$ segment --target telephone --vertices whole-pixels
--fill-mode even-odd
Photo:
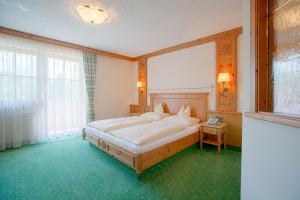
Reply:
[[[207,123],[211,125],[217,124],[219,122],[220,118],[216,116],[217,117],[211,117],[209,118]]]

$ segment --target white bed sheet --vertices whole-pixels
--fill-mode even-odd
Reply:
[[[181,131],[175,133],[159,139],[153,142],[141,145],[137,145],[129,142],[120,138],[112,136],[111,134],[107,133],[92,127],[87,126],[85,130],[88,133],[100,137],[105,140],[111,143],[119,146],[127,150],[136,154],[141,153],[143,153],[151,150],[168,143],[172,142],[189,135],[199,131],[200,126],[199,124],[195,124],[195,125],[190,126]]]

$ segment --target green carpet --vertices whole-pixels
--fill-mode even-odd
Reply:
[[[233,150],[222,151],[221,155],[217,155],[215,147],[207,147],[201,152],[195,145],[159,164],[145,171],[139,180],[133,170],[115,159],[102,152],[79,137],[74,137],[67,139],[54,141],[42,144],[32,145],[17,149],[0,152],[0,199],[103,199],[178,199],[182,200],[189,199],[199,199],[203,200],[208,199],[239,199],[240,195],[240,185],[241,153]]]

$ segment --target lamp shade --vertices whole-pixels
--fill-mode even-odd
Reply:
[[[137,82],[137,87],[140,88],[142,87],[142,82],[140,81]]]
[[[230,82],[230,74],[228,73],[219,73],[217,82],[222,83],[226,82]]]
[[[79,17],[88,22],[94,24],[102,23],[108,20],[108,16],[106,12],[101,8],[95,4],[91,3],[84,3],[78,5],[75,10]]]

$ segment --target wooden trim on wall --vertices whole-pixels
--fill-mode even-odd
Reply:
[[[235,35],[238,35],[242,33],[242,27],[240,27],[219,33],[204,37],[191,41],[170,47],[150,53],[134,58],[114,53],[102,50],[75,44],[49,38],[33,34],[19,31],[3,27],[0,26],[0,33],[22,38],[29,39],[33,40],[61,46],[79,50],[86,51],[98,54],[115,58],[133,62],[133,61],[137,61],[141,58],[147,58],[175,51],[182,49],[188,48],[217,40]]]
[[[75,44],[62,41],[49,38],[32,34],[15,30],[3,27],[0,26],[0,33],[1,33],[17,37],[26,38],[24,39],[29,39],[37,41],[65,47],[79,50],[86,51],[102,55],[115,58],[133,62],[135,59],[130,57],[102,50],[91,48]]]
[[[238,35],[242,33],[242,27],[238,27],[238,28],[233,29],[223,32],[219,33],[204,37],[194,40],[184,43],[170,47],[149,53],[135,58],[136,60],[142,57],[146,57],[147,58],[164,54],[176,51],[182,49],[188,48],[206,43],[211,42],[224,38],[228,37],[232,37],[234,35]]]

